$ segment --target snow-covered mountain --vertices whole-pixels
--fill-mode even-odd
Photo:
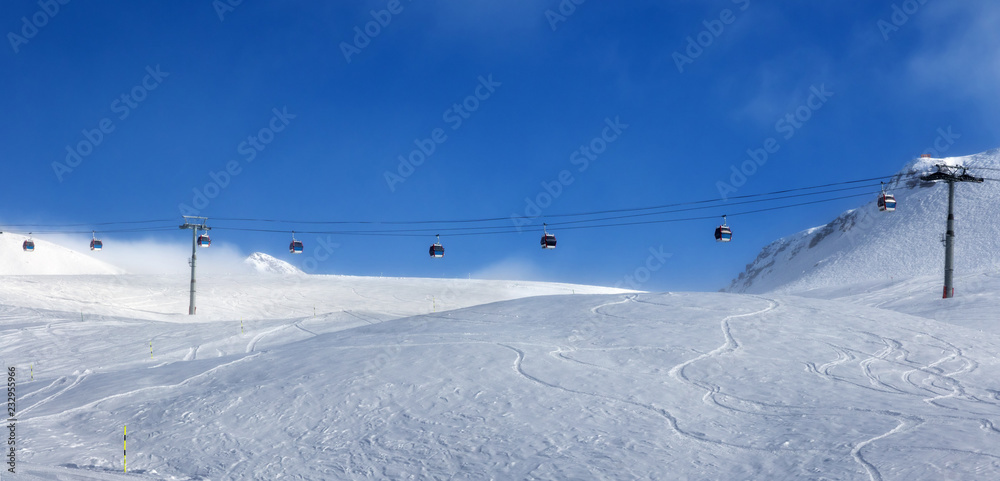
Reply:
[[[95,274],[110,275],[121,274],[125,271],[98,259],[100,252],[83,253],[37,238],[32,238],[35,245],[35,252],[27,252],[23,250],[22,243],[29,238],[23,235],[5,232],[0,235],[0,275],[76,275]]]
[[[261,252],[255,252],[244,260],[244,263],[251,267],[255,272],[265,274],[278,274],[283,275],[300,274],[304,274],[304,272],[287,262]]]
[[[765,247],[727,289],[732,292],[795,292],[873,281],[891,281],[929,275],[943,275],[944,248],[941,239],[946,229],[947,207],[947,184],[926,184],[915,174],[933,172],[936,164],[968,167],[970,173],[987,178],[1000,176],[1000,149],[970,156],[940,159],[920,158],[908,164],[895,177],[890,187],[898,202],[896,212],[878,212],[875,196],[862,207],[845,212],[826,225],[815,227],[776,241]],[[965,183],[956,185],[956,272],[982,272],[1000,267],[1000,223],[997,216],[1000,203],[1000,182],[989,181],[979,184]]]

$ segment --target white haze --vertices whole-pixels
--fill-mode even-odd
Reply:
[[[123,269],[127,274],[150,275],[182,274],[190,271],[191,243],[182,241],[168,242],[155,238],[133,239],[121,239],[111,235],[100,236],[104,246],[101,251],[89,251],[90,236],[62,235],[34,236],[57,244]],[[205,275],[220,275],[250,272],[249,267],[243,262],[246,257],[235,244],[215,241],[210,248],[199,248],[197,262],[198,273]]]
[[[496,262],[476,271],[471,274],[471,278],[490,280],[506,280],[545,281],[542,270],[538,268],[535,264],[522,258],[510,257]]]

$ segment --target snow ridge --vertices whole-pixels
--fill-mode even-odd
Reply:
[[[264,253],[260,252],[255,252],[244,260],[244,263],[251,267],[256,273],[267,274],[291,275],[298,274],[304,274],[304,272],[291,264]]]

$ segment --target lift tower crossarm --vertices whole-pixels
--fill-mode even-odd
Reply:
[[[183,216],[185,220],[184,224],[179,226],[180,229],[192,229],[192,256],[190,260],[191,271],[190,290],[189,315],[194,315],[196,312],[196,265],[197,239],[199,230],[209,231],[211,228],[207,226],[207,217]]]
[[[945,239],[945,264],[943,298],[954,298],[954,286],[953,282],[954,266],[954,243],[955,239],[954,220],[954,209],[955,183],[962,182],[982,183],[985,179],[968,174],[966,168],[937,164],[937,172],[923,175],[919,178],[926,182],[934,182],[943,181],[948,183],[949,193],[947,228]],[[960,174],[952,170],[961,168]]]

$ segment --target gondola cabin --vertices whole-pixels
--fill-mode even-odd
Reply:
[[[429,249],[429,253],[431,258],[442,258],[444,255],[444,250],[443,246],[440,242],[440,237],[438,234],[436,237],[436,241]]]
[[[94,251],[98,251],[102,250],[103,246],[103,244],[101,240],[93,239],[90,244],[90,250]]]
[[[540,241],[541,247],[544,249],[555,249],[557,241],[555,235],[546,233],[542,237]]]
[[[22,245],[24,251],[29,252],[33,252],[35,247],[35,245],[33,241],[29,239],[30,240],[25,240]]]
[[[198,247],[206,248],[211,246],[211,241],[210,237],[206,234],[201,234],[203,235],[199,235],[197,239],[197,243]]]
[[[290,253],[295,254],[301,254],[303,251],[303,243],[297,240],[293,240],[289,245],[289,249]]]
[[[732,232],[730,228],[726,225],[718,226],[715,232],[715,238],[717,242],[730,242],[732,239]]]
[[[896,200],[892,194],[887,194],[883,193],[879,195],[877,204],[880,211],[887,212],[893,212],[896,208]]]

